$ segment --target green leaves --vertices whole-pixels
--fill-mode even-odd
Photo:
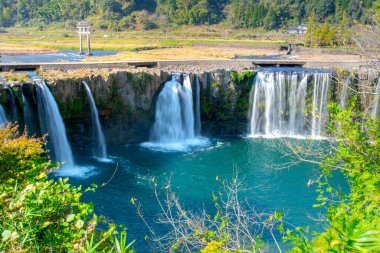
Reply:
[[[98,245],[93,252],[131,252],[131,244],[126,244],[126,235],[122,234],[119,240],[115,225],[109,224],[110,229],[106,232],[99,235],[96,230],[97,218],[94,214],[92,204],[81,202],[82,188],[69,185],[68,179],[47,180],[47,169],[52,167],[51,163],[46,162],[42,156],[44,153],[41,139],[29,139],[25,136],[19,136],[16,127],[11,126],[0,131],[0,230],[1,235],[0,252],[79,252],[88,240],[93,240],[93,245]],[[90,192],[95,191],[96,186],[92,184]],[[118,250],[113,244],[118,243]]]
[[[328,130],[340,141],[333,143],[334,151],[326,156],[322,165],[322,173],[317,181],[317,186],[318,195],[316,207],[324,206],[328,207],[326,218],[330,226],[323,233],[316,233],[313,239],[310,243],[302,231],[294,232],[288,232],[286,239],[292,240],[295,246],[293,252],[380,252],[380,246],[380,131],[380,124],[379,119],[360,118],[364,115],[355,110],[357,101],[354,97],[350,102],[347,109],[343,110],[333,103],[329,106],[331,114],[331,123]],[[333,171],[340,171],[347,181],[350,187],[349,193],[342,192],[342,190],[330,184],[330,178],[334,175]]]

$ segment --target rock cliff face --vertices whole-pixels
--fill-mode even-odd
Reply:
[[[150,130],[154,120],[156,99],[166,81],[171,78],[171,74],[163,71],[155,72],[135,72],[122,71],[113,73],[106,77],[94,75],[83,78],[68,78],[53,80],[48,83],[57,102],[65,122],[69,138],[74,143],[83,148],[91,142],[91,126],[89,101],[84,91],[82,80],[88,84],[93,94],[99,111],[105,136],[108,144],[113,145],[120,145],[130,143],[137,143],[149,140]],[[242,74],[225,70],[217,70],[210,72],[197,73],[200,83],[201,91],[201,111],[203,135],[240,134],[246,131],[248,109],[249,105],[249,91],[253,82],[254,72],[249,71]],[[190,74],[193,86],[195,75]]]
[[[89,101],[83,86],[83,81],[89,85],[95,99],[100,115],[101,122],[108,145],[124,145],[130,143],[139,143],[149,140],[150,130],[154,122],[156,99],[166,81],[171,80],[171,73],[152,69],[141,69],[128,71],[124,70],[103,74],[85,74],[80,77],[59,77],[55,75],[51,78],[47,78],[47,82],[58,104],[66,126],[69,139],[74,148],[85,150],[87,146],[92,144],[93,131],[91,123],[91,111]],[[196,78],[198,78],[201,89],[201,106],[202,134],[206,136],[229,135],[239,135],[247,133],[248,125],[249,97],[256,73],[253,69],[241,72],[219,69],[189,75],[194,87]],[[17,107],[19,108],[18,123],[23,124],[21,88],[32,103],[35,111],[37,110],[36,94],[32,85],[28,84],[21,85],[13,84],[12,89],[15,95]],[[369,78],[365,83],[364,87],[359,87],[358,108],[363,111],[369,106],[373,96],[367,95],[373,93],[377,78]],[[341,96],[342,86],[347,78],[347,73],[337,73],[334,79],[339,79],[331,89],[331,98],[337,102]],[[8,113],[10,113],[9,98],[8,90],[0,87],[0,102]],[[351,90],[357,89],[357,79],[351,86]],[[370,92],[365,92],[360,89],[368,89]]]

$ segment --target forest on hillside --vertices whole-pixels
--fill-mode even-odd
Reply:
[[[368,14],[377,1],[369,0],[276,0],[272,1],[266,0],[0,0],[0,26],[4,27],[17,26],[45,26],[52,23],[64,23],[68,26],[73,26],[79,19],[85,19],[91,22],[96,28],[121,30],[134,29],[138,23],[144,29],[151,29],[176,25],[198,25],[222,23],[234,28],[253,28],[262,27],[268,30],[278,29],[287,25],[306,23],[309,16],[314,13],[318,22],[338,23],[344,14],[351,20],[365,23],[369,23]]]

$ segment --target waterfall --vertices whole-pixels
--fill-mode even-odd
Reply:
[[[299,85],[296,78],[292,79],[289,100],[289,136],[306,136],[306,123],[305,112],[306,108],[307,86],[308,82],[309,74],[306,73],[301,79]]]
[[[312,108],[312,138],[320,138],[322,134],[326,127],[328,120],[328,113],[329,115],[328,109],[331,75],[330,73],[315,73],[314,76],[313,97]]]
[[[14,96],[12,89],[8,86],[6,86],[6,90],[7,89],[9,93],[9,97],[11,113],[11,118],[13,121],[17,121],[18,117],[17,116],[17,109]]]
[[[55,160],[59,162],[64,163],[64,168],[71,168],[75,167],[74,161],[72,153],[71,148],[66,135],[66,131],[64,123],[59,111],[57,104],[53,96],[48,88],[42,80],[41,82],[36,82],[37,88],[38,109],[41,125],[41,130],[45,133],[47,132],[49,137],[52,154]]]
[[[24,92],[24,88],[23,88],[21,93],[22,95],[23,107],[23,111],[24,121],[26,128],[26,130],[29,136],[32,136],[36,134],[36,125],[34,113],[30,100],[25,96]]]
[[[195,106],[195,132],[196,136],[200,136],[201,134],[201,110],[200,112],[201,103],[200,96],[201,90],[198,76],[195,76],[195,89],[196,93],[195,98],[196,105]]]
[[[184,138],[182,128],[181,108],[180,107],[179,92],[180,84],[176,80],[176,76],[172,75],[172,80],[167,82],[159,95],[156,107],[155,123],[154,124],[152,134],[152,141],[163,143],[169,143],[181,141]]]
[[[351,77],[348,77],[344,83],[342,89],[339,100],[339,104],[342,109],[345,109],[347,106],[348,93],[348,89],[351,83]]]
[[[178,75],[173,75],[170,81],[166,82],[162,90],[158,96],[156,107],[155,120],[151,132],[150,142],[142,144],[143,146],[156,149],[162,150],[185,151],[189,146],[200,145],[204,145],[209,142],[203,138],[195,138],[195,126],[192,88],[189,75],[184,75],[183,86],[177,81]]]
[[[374,97],[372,109],[371,116],[373,118],[377,117],[379,110],[379,105],[380,89],[380,78],[379,78],[376,85]]]
[[[189,75],[185,75],[184,78],[183,85],[179,87],[179,92],[183,117],[183,124],[182,124],[184,131],[184,138],[187,139],[193,139],[195,135],[194,124],[194,118],[193,101],[193,97],[191,83]]]
[[[158,97],[156,108],[155,121],[152,132],[152,136],[151,140],[154,142],[163,143],[173,143],[182,141],[186,138],[182,123],[182,113],[179,93],[181,89],[181,84],[177,82],[175,74],[173,75],[171,81],[166,82],[163,89]]]
[[[93,96],[89,87],[86,82],[83,81],[83,84],[86,90],[88,97],[90,101],[92,117],[92,125],[94,130],[95,128],[97,143],[96,156],[106,160],[107,156],[107,153],[104,135],[100,123],[98,111]]]
[[[5,127],[5,126],[8,121],[6,115],[6,114],[2,106],[0,104],[0,128]]]
[[[319,138],[324,128],[328,118],[328,114],[327,105],[329,101],[329,92],[331,73],[313,73],[306,71],[279,71],[263,70],[257,72],[254,85],[250,93],[249,132],[251,136],[278,137],[288,137],[303,138],[311,135],[314,138]],[[314,78],[313,93],[313,108],[312,117],[312,130],[310,131],[308,127],[308,121],[306,115],[307,111],[308,83],[311,78]]]
[[[298,82],[299,77],[297,73],[275,72],[269,72],[259,71],[255,79],[255,84],[251,91],[250,100],[250,133],[254,136],[265,136],[269,137],[292,136],[302,135],[305,127],[304,113],[306,104],[307,80],[307,75],[303,76],[301,82]],[[286,121],[287,116],[289,119],[288,125]]]

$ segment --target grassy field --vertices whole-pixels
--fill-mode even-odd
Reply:
[[[92,38],[92,49],[97,50],[124,51],[137,51],[146,49],[150,49],[180,47],[189,47],[197,43],[215,43],[232,44],[255,45],[278,45],[295,38],[285,36],[281,33],[268,34],[261,31],[245,30],[226,30],[220,27],[206,26],[198,27],[184,27],[165,31],[161,30],[143,31],[129,31],[117,32],[97,30],[93,31]],[[3,48],[9,45],[19,45],[22,47],[43,48],[61,50],[78,49],[78,37],[76,28],[48,29],[41,32],[35,28],[13,28],[4,33],[0,33],[0,46]]]
[[[93,50],[118,51],[118,55],[92,58],[86,58],[85,61],[111,61],[134,60],[172,60],[195,59],[230,59],[239,56],[259,56],[280,54],[279,45],[291,42],[302,42],[303,37],[299,35],[288,35],[284,31],[274,32],[265,32],[261,30],[243,29],[232,30],[217,26],[183,26],[165,31],[160,29],[148,31],[124,31],[120,32],[99,30],[92,31],[91,44]],[[8,28],[5,33],[0,33],[0,53],[5,54],[30,53],[43,53],[61,50],[79,50],[79,40],[76,28],[68,28],[55,26],[42,31],[36,28]],[[336,60],[342,58],[342,60],[356,58],[352,56],[319,55],[307,55],[299,56],[299,59],[331,59]],[[83,45],[86,46],[86,40]]]

